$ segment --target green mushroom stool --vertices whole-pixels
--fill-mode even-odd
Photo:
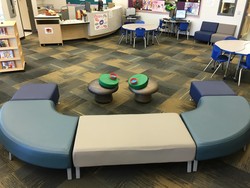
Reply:
[[[112,102],[113,98],[112,94],[118,90],[119,78],[118,80],[117,75],[113,74],[102,74],[99,79],[94,80],[91,82],[90,82],[88,86],[88,90],[95,95],[95,100],[97,103],[101,103],[103,104]]]
[[[153,80],[148,78],[146,75],[142,74],[138,74],[134,75],[128,80],[129,86],[130,91],[134,93],[135,95],[134,100],[141,103],[149,103],[152,99],[152,94],[158,91],[158,83]]]

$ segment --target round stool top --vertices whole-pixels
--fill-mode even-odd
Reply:
[[[99,83],[102,87],[110,89],[116,88],[118,86],[119,80],[117,77],[116,79],[114,78],[112,79],[110,74],[102,74],[99,79]]]
[[[91,93],[101,95],[106,95],[111,94],[117,91],[118,90],[118,86],[114,88],[110,89],[102,87],[99,83],[99,80],[97,79],[92,81],[91,81],[88,86],[88,89]]]
[[[146,75],[142,74],[136,74],[129,78],[128,82],[130,87],[133,89],[140,90],[138,89],[142,89],[146,87],[148,83],[148,77]]]
[[[137,90],[139,89],[134,89],[130,87],[129,87],[132,92],[136,94],[147,95],[154,93],[158,90],[158,86],[157,82],[154,81],[150,79],[149,78],[147,86],[145,88],[141,89]]]

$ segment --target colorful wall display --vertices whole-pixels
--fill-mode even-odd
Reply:
[[[100,30],[109,28],[108,27],[108,14],[106,13],[103,13],[99,14],[95,14],[94,17],[94,26],[95,30]]]
[[[166,12],[166,2],[170,2],[171,1],[161,0],[128,0],[129,7],[134,7],[137,9],[147,10],[157,12]],[[181,10],[185,10],[187,11],[187,15],[192,15],[196,16],[199,15],[200,3],[201,5],[201,0],[179,0],[175,1],[174,0],[172,1],[175,2],[176,8],[176,9]]]
[[[165,1],[163,0],[154,0],[152,3],[152,11],[163,12],[165,12]]]

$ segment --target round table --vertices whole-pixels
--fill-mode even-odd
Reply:
[[[154,35],[154,31],[157,30],[158,26],[159,25],[153,24],[138,24],[134,23],[136,24],[126,24],[121,27],[127,31],[132,31],[130,33],[130,44],[132,44],[132,36],[134,31],[135,33],[136,28],[144,28],[147,33],[150,33],[147,31],[153,31],[152,37],[153,36],[155,36]],[[152,38],[152,44],[154,44],[154,37],[153,37]],[[126,40],[127,38],[127,32],[126,33]],[[147,37],[148,39],[148,36]],[[127,41],[126,42],[127,44]]]
[[[158,91],[158,86],[157,82],[154,81],[150,79],[149,78],[147,86],[145,88],[141,89],[134,89],[130,87],[129,86],[130,91],[132,91],[135,95],[135,101],[142,103],[146,103],[150,102],[152,98],[152,94]]]
[[[103,103],[103,104],[111,102],[113,100],[112,93],[116,92],[118,90],[118,86],[114,88],[110,89],[102,87],[99,83],[99,80],[97,79],[89,83],[88,88],[89,91],[95,95],[95,101],[98,103]]]
[[[224,75],[224,78],[226,78],[229,65],[231,57],[232,54],[243,55],[245,55],[250,54],[250,45],[249,47],[250,41],[236,40],[220,40],[222,41],[218,41],[214,44],[216,45],[222,50],[228,52],[229,52],[229,56],[227,64]],[[239,63],[241,59],[242,58],[240,58]]]

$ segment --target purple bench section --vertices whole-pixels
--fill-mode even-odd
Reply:
[[[59,97],[59,92],[58,85],[54,83],[48,83],[44,84],[40,83],[30,83],[32,84],[27,84],[21,87],[14,95],[11,100],[49,100],[53,101],[55,105],[58,103]]]
[[[191,98],[195,101],[195,102],[197,105],[201,97],[206,96],[234,96],[236,95],[234,91],[223,81],[217,81],[212,80],[208,81],[195,81],[191,82],[190,93]]]

